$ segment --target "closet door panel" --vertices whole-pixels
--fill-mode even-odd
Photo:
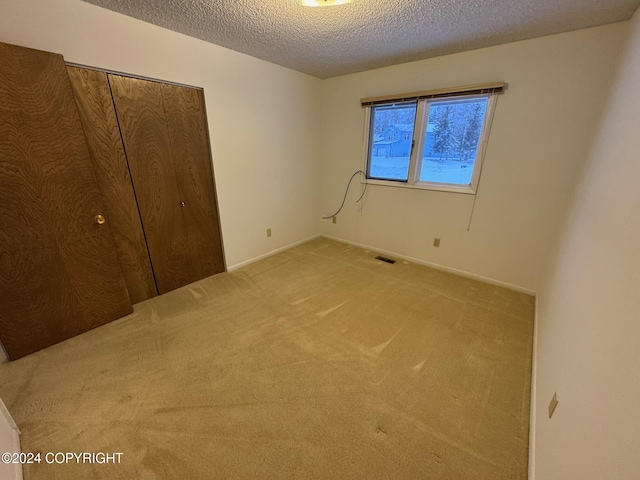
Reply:
[[[158,291],[161,294],[192,282],[192,266],[188,249],[181,209],[181,201],[177,184],[161,91],[161,83],[109,74],[108,77],[119,124],[132,178]]]
[[[130,313],[132,309],[108,224],[100,225],[93,219],[104,210],[72,91],[62,56],[0,43],[0,306],[0,338],[11,359],[18,358]]]
[[[162,83],[162,93],[176,176],[181,199],[185,204],[182,210],[191,258],[199,260],[193,263],[193,277],[199,279],[221,272],[225,270],[216,199],[203,96],[201,90]]]
[[[110,223],[128,291],[133,303],[137,303],[157,295],[155,283],[132,183],[113,104],[106,73],[89,69],[68,66],[67,69],[73,89],[97,179],[105,205],[105,211]]]

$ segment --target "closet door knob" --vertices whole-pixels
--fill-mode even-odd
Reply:
[[[94,222],[99,225],[102,225],[106,223],[106,220],[104,216],[100,214],[99,214],[94,217]]]
[[[183,207],[185,207],[185,202],[180,202],[180,206]]]

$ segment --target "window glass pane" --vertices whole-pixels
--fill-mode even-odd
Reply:
[[[369,145],[368,178],[407,181],[416,112],[417,102],[393,105],[372,106],[371,111],[371,123]]]
[[[472,177],[488,99],[483,98],[437,101],[430,102],[429,107],[425,141],[419,180],[425,182],[434,182],[461,185],[470,185]]]

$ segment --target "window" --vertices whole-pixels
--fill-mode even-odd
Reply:
[[[504,87],[503,83],[442,91],[423,92],[388,99],[380,98],[362,100],[362,104],[367,108],[366,172],[369,183],[373,183],[469,193],[475,193],[477,186],[496,96]]]

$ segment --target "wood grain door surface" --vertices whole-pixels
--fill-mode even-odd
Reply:
[[[132,178],[158,290],[161,294],[224,270],[224,266],[204,108],[201,91],[194,89],[145,80],[109,74],[108,77]]]
[[[95,216],[104,212],[101,198],[72,90],[62,56],[0,43],[0,338],[10,358],[15,359],[73,336],[132,312],[132,308],[109,226],[95,223]]]
[[[132,302],[137,303],[157,295],[156,287],[140,217],[113,103],[106,73],[85,68],[68,66],[67,69],[73,90],[104,203],[105,211],[110,223],[128,291]]]
[[[182,201],[186,204],[182,209],[190,255],[194,259],[193,272],[195,277],[202,278],[221,272],[225,269],[217,208],[214,178],[210,153],[203,90],[167,84],[162,84],[162,92],[177,181]]]

